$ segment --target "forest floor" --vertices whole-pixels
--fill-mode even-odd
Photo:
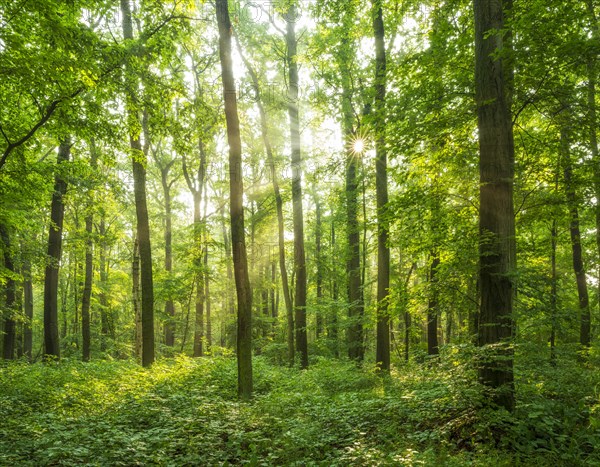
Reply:
[[[396,465],[485,466],[600,465],[600,372],[597,365],[578,363],[573,355],[560,356],[555,367],[533,348],[519,349],[515,369],[519,404],[514,415],[484,407],[485,394],[476,382],[468,347],[446,347],[440,363],[402,365],[392,372],[391,377],[381,378],[371,370],[357,368],[351,363],[316,357],[306,372],[275,365],[265,356],[254,358],[255,398],[249,404],[236,401],[236,364],[233,357],[178,358],[161,360],[148,371],[129,361],[96,361],[87,364],[66,360],[58,364],[1,363],[0,369],[0,465],[181,466],[260,465]]]

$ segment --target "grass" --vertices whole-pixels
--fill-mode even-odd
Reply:
[[[514,415],[484,407],[485,393],[478,384],[470,364],[469,348],[447,348],[440,363],[402,365],[389,377],[381,378],[368,368],[360,369],[347,362],[315,358],[307,371],[280,367],[261,357],[255,358],[255,397],[250,404],[236,401],[236,364],[233,358],[218,357],[195,359],[184,357],[160,361],[147,371],[131,362],[99,361],[86,364],[75,361],[47,364],[7,363],[0,367],[0,465],[178,466],[215,465],[442,465],[449,466],[554,465],[598,465],[600,461],[600,404],[596,390],[600,385],[600,374],[594,365],[582,365],[568,355],[552,367],[533,348],[521,350],[516,371],[519,402]]]

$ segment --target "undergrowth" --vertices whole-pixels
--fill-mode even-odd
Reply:
[[[279,366],[260,356],[254,360],[255,398],[249,404],[236,401],[236,364],[233,358],[219,357],[192,359],[183,356],[158,362],[148,371],[131,362],[99,361],[85,364],[74,361],[49,364],[7,363],[0,367],[0,465],[179,466],[218,465],[442,465],[446,466],[489,465],[600,465],[600,376],[592,355],[585,365],[571,355],[563,355],[554,367],[532,347],[517,350],[516,383],[519,404],[514,414],[488,407],[484,390],[477,384],[468,348],[447,347],[440,361],[399,366],[389,377],[381,377],[369,368],[359,369],[352,363],[316,357],[307,371]]]

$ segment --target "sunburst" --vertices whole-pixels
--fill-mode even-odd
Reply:
[[[347,142],[347,148],[350,153],[358,157],[362,156],[366,152],[368,145],[368,140],[367,135],[360,132],[358,132]]]

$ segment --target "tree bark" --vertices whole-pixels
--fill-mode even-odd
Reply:
[[[9,274],[6,281],[5,290],[5,308],[6,312],[4,318],[3,358],[7,360],[14,359],[16,336],[15,308],[16,300],[16,284],[13,275],[15,271],[11,250],[10,234],[8,229],[5,224],[0,224],[0,235],[3,245],[3,250],[4,266]]]
[[[136,356],[141,362],[142,354],[142,327],[141,310],[140,287],[140,267],[139,246],[137,237],[134,237],[132,264],[132,300],[134,313],[135,327],[135,342]]]
[[[323,334],[323,320],[322,305],[323,293],[323,270],[322,247],[322,210],[316,187],[313,187],[313,196],[315,204],[315,251],[316,273],[316,337],[317,339]]]
[[[383,18],[382,0],[373,0],[373,28],[375,40],[375,125],[377,219],[377,242],[378,254],[377,287],[377,326],[376,363],[383,371],[390,372],[390,322],[388,310],[388,303],[390,279],[390,251],[388,245],[388,234],[389,228],[386,210],[388,202],[387,157],[385,132],[387,127],[385,122],[386,114],[386,67],[385,34]]]
[[[513,281],[511,275],[514,268],[515,234],[513,196],[514,162],[514,145],[511,116],[507,100],[504,67],[501,59],[495,54],[503,48],[503,36],[505,29],[503,14],[503,2],[496,0],[474,0],[475,34],[475,72],[480,158],[480,206],[479,217],[480,239],[480,287],[481,293],[479,339],[479,344],[485,348],[486,355],[479,369],[479,377],[482,383],[495,389],[493,402],[511,411],[514,407],[513,354],[510,341],[513,333]]]
[[[85,270],[85,275],[82,299],[81,317],[82,329],[82,360],[86,362],[90,360],[91,335],[90,320],[90,309],[92,292],[93,272],[93,212],[93,191],[89,189],[88,194],[90,198],[88,207],[88,212],[85,219],[86,241]],[[91,154],[90,165],[94,170],[97,166],[97,153],[93,140],[91,146]]]
[[[107,236],[106,222],[103,214],[102,215],[99,226],[100,247],[99,258],[100,288],[99,301],[101,328],[100,350],[103,352],[107,350],[107,344],[110,331],[109,316],[108,291],[107,254],[108,256],[106,234]],[[141,352],[139,356],[141,357]]]
[[[308,368],[307,326],[306,317],[307,283],[306,260],[305,255],[302,192],[302,161],[300,137],[299,102],[299,84],[297,54],[297,41],[295,29],[295,19],[297,15],[296,5],[292,3],[287,11],[286,30],[286,38],[288,77],[288,112],[290,123],[290,130],[292,177],[292,191],[294,238],[295,298],[294,306],[296,339],[296,349],[300,355],[300,363],[302,368]]]
[[[437,278],[437,269],[440,263],[439,253],[433,250],[430,256],[431,261],[429,277],[430,292],[427,315],[427,341],[428,355],[434,356],[439,354],[438,335],[438,301]]]
[[[578,203],[573,178],[573,170],[570,156],[569,137],[567,129],[563,127],[561,130],[561,156],[563,163],[564,171],[565,189],[569,211],[570,219],[570,232],[573,262],[573,267],[576,279],[579,303],[580,315],[580,344],[585,348],[590,347],[590,319],[589,296],[588,291],[582,251],[580,227]]]
[[[155,354],[154,329],[154,304],[152,258],[146,191],[146,155],[142,149],[138,128],[140,124],[139,117],[135,108],[134,95],[137,85],[134,78],[129,77],[130,70],[126,68],[126,83],[131,94],[126,96],[126,102],[130,140],[131,155],[133,168],[134,194],[136,207],[137,235],[139,244],[140,260],[141,293],[142,299],[141,307],[142,323],[142,366],[149,367],[154,362]],[[123,36],[126,41],[133,39],[132,17],[129,0],[121,0],[121,5]]]
[[[65,139],[59,146],[57,161],[57,171],[51,205],[51,218],[48,242],[48,263],[45,270],[44,295],[44,356],[60,359],[60,350],[58,316],[58,288],[59,268],[62,252],[62,235],[64,215],[64,198],[67,188],[67,183],[63,176],[60,172],[64,164],[68,163],[70,156],[71,143],[69,139]]]
[[[238,394],[241,399],[246,400],[251,398],[253,389],[252,366],[252,295],[249,279],[244,227],[242,157],[242,150],[237,105],[236,90],[233,72],[231,36],[231,26],[227,0],[216,0],[216,13],[219,30],[219,51],[221,66],[228,140],[229,147],[230,196],[231,231],[234,269],[238,306],[237,335],[238,389]]]
[[[164,233],[165,249],[165,270],[170,279],[172,273],[173,264],[172,245],[172,213],[171,184],[168,179],[170,169],[175,161],[175,158],[164,166],[160,168],[161,174],[161,183],[163,188],[165,215],[165,229]],[[173,347],[175,342],[175,322],[174,324],[175,310],[174,302],[169,293],[169,295],[165,303],[165,315],[167,320],[164,327],[165,345],[169,347]]]
[[[29,259],[25,259],[23,263],[23,276],[24,284],[23,282],[24,296],[24,309],[25,319],[23,333],[23,354],[27,357],[28,361],[32,361],[32,351],[33,335],[32,331],[33,315],[34,302],[33,299],[33,284],[32,279],[31,264]]]

